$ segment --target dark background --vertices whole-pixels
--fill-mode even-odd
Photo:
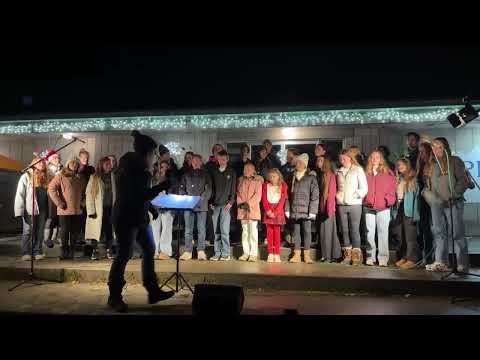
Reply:
[[[153,109],[163,111],[188,111],[216,109],[249,109],[273,107],[371,104],[375,106],[411,102],[435,101],[458,103],[464,95],[476,96],[480,82],[480,48],[477,44],[393,45],[366,44],[318,45],[258,45],[184,44],[172,45],[144,44],[140,45],[117,44],[98,46],[1,46],[0,73],[0,114],[37,113],[74,113],[104,111],[137,111]],[[33,95],[33,107],[22,107],[21,96]]]

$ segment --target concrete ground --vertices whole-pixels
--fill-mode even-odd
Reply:
[[[296,309],[300,315],[480,315],[480,299],[464,299],[452,305],[450,297],[432,297],[403,295],[391,296],[376,296],[357,293],[290,292],[268,290],[270,291],[246,291],[243,315],[282,315],[285,309]],[[77,315],[110,315],[115,314],[106,307],[108,292],[105,283],[69,283],[34,285],[25,285],[9,293],[7,289],[17,283],[13,281],[0,281],[0,314],[38,314],[47,315],[54,314]],[[124,291],[124,297],[130,308],[129,314],[138,315],[191,315],[192,294],[186,292],[181,292],[165,302],[150,306],[146,302],[146,292],[141,285],[128,285]]]

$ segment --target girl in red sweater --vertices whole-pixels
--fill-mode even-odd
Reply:
[[[287,188],[285,183],[279,170],[275,168],[267,170],[267,182],[263,183],[262,199],[262,203],[264,210],[263,222],[266,224],[267,234],[268,257],[267,262],[281,262],[280,255],[280,226],[286,224],[284,204],[285,206]]]

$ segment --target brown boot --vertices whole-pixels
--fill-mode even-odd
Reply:
[[[310,250],[304,250],[304,262],[308,264],[313,264],[313,261],[310,257]]]
[[[352,265],[357,266],[362,265],[363,263],[363,256],[362,252],[360,248],[353,248],[352,251]]]
[[[292,263],[297,263],[301,262],[301,250],[294,250],[294,254],[290,260],[288,261]]]
[[[341,262],[342,264],[351,265],[352,259],[352,248],[343,248],[344,256],[344,258],[342,262]]]

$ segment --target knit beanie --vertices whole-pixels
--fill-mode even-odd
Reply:
[[[134,142],[133,147],[134,147],[134,151],[140,154],[144,155],[151,151],[156,149],[157,145],[157,143],[150,137],[146,135],[141,134],[138,130],[133,130],[131,134],[134,138]]]
[[[161,144],[158,147],[160,157],[161,156],[165,154],[170,152],[168,148],[165,145]]]
[[[304,153],[302,154],[298,156],[297,156],[296,160],[299,161],[303,162],[304,163],[306,168],[308,168],[309,160],[309,155],[306,153]]]

